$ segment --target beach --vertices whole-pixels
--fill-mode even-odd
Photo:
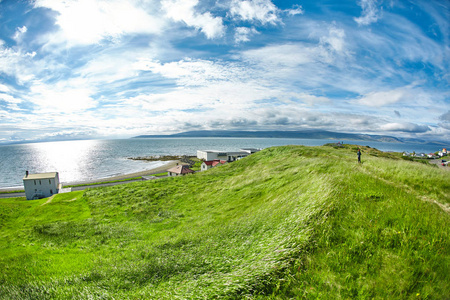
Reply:
[[[72,185],[87,184],[111,181],[123,180],[132,178],[137,177],[146,176],[154,174],[156,174],[164,172],[180,163],[180,161],[168,161],[165,165],[146,170],[138,172],[131,173],[103,178],[91,180],[82,181],[74,182],[63,182],[63,185]]]

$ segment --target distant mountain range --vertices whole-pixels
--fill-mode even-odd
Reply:
[[[355,134],[349,133],[341,133],[328,131],[318,130],[292,131],[239,131],[217,130],[205,130],[201,131],[191,131],[168,135],[140,135],[133,138],[168,138],[181,137],[185,138],[208,137],[244,138],[289,138],[312,139],[350,140],[372,141],[383,142],[406,143],[421,143],[441,145],[446,143],[440,142],[431,142],[419,139],[404,138],[382,135]]]

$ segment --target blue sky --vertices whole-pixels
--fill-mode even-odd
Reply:
[[[292,130],[315,129],[354,133],[378,134],[450,141],[449,37],[450,1],[316,0],[301,1],[249,0],[37,0],[31,1],[1,0],[0,5],[0,143],[24,141],[130,137],[142,134],[168,134],[192,130]]]

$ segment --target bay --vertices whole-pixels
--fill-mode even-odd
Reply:
[[[273,146],[290,145],[299,145],[316,146],[338,141],[325,139],[292,139],[270,138],[138,138],[131,139],[64,141],[26,144],[6,145],[0,146],[0,188],[16,187],[21,188],[23,184],[22,179],[27,169],[30,173],[59,172],[61,182],[66,183],[99,179],[147,170],[166,164],[164,162],[150,162],[127,159],[131,157],[162,155],[196,155],[197,150],[208,150],[237,151],[242,148],[265,148]],[[384,151],[429,153],[439,151],[439,147],[435,145],[342,140],[339,142],[369,146]]]

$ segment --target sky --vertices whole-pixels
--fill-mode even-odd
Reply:
[[[450,84],[449,66],[450,56],[450,0],[438,0],[194,0],[0,0],[0,143],[99,138],[124,138],[145,134],[168,134],[197,130],[300,130],[313,129],[352,133],[360,133],[432,140],[450,141]]]

